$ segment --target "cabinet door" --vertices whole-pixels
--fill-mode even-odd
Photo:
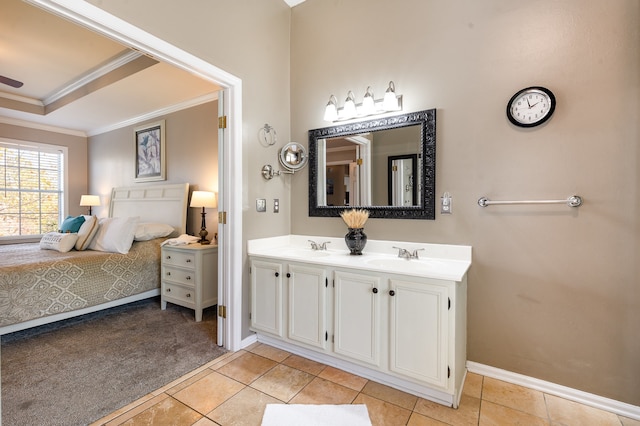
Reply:
[[[413,282],[401,280],[391,279],[389,292],[390,308],[390,371],[446,388],[448,383],[448,287],[421,282]]]
[[[253,329],[273,334],[279,336],[283,336],[282,327],[282,263],[270,262],[255,260],[251,264],[251,325]]]
[[[380,286],[380,278],[372,276],[336,271],[334,275],[335,280],[334,303],[335,322],[334,335],[334,352],[374,366],[380,366],[380,299],[382,292]]]
[[[288,281],[288,302],[289,306],[288,317],[289,324],[288,331],[290,339],[324,349],[326,345],[326,335],[327,331],[326,324],[326,271],[322,268],[290,264],[287,275]]]

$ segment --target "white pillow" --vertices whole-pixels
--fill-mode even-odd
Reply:
[[[99,228],[95,236],[88,247],[91,250],[120,253],[124,254],[128,253],[132,245],[135,231],[138,219],[137,217],[117,217],[115,218],[108,218],[100,219],[99,224]]]
[[[145,241],[157,238],[169,236],[170,234],[174,232],[174,227],[170,225],[162,223],[138,223],[136,228],[134,237],[134,241]]]
[[[84,215],[85,221],[80,228],[78,232],[78,238],[75,245],[75,250],[82,251],[88,248],[89,245],[93,239],[98,230],[99,225],[98,220],[96,216],[92,216]]]
[[[68,233],[50,232],[45,234],[40,241],[40,249],[56,250],[60,252],[67,252],[71,250],[74,246],[78,238],[78,234],[74,233]]]

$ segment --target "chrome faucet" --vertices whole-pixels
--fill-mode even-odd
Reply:
[[[398,249],[398,257],[406,259],[419,259],[418,251],[424,250],[423,248],[419,249],[416,249],[411,252],[409,250],[402,248],[394,246],[393,247],[393,248]]]
[[[312,251],[313,250],[327,250],[327,248],[326,244],[330,243],[330,241],[327,241],[322,243],[318,243],[312,240],[307,240],[310,242]]]

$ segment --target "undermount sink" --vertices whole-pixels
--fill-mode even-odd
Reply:
[[[367,259],[365,262],[369,265],[382,268],[397,269],[408,271],[418,271],[431,270],[444,267],[445,263],[440,261],[428,259],[416,259],[394,258],[381,258],[377,257],[375,258]]]

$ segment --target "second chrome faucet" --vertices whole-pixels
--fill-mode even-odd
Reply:
[[[425,249],[416,249],[411,252],[409,250],[399,247],[393,246],[393,248],[398,249],[398,257],[406,259],[417,259],[419,258],[418,251],[421,251]]]

